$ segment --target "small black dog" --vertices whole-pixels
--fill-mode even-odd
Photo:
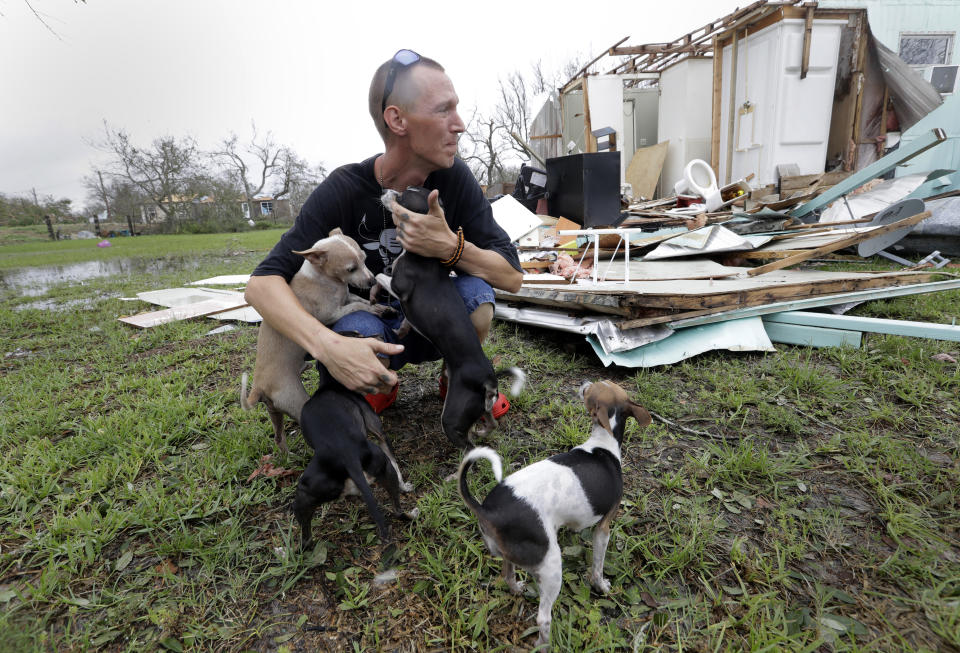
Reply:
[[[394,263],[389,284],[390,291],[400,300],[406,320],[435,346],[444,359],[448,378],[448,389],[441,416],[442,429],[450,441],[459,448],[469,448],[471,434],[481,435],[497,424],[491,410],[499,396],[497,378],[509,374],[515,379],[510,392],[515,396],[522,390],[525,380],[524,372],[514,367],[496,371],[484,352],[463,301],[450,276],[450,270],[435,260],[405,250]],[[381,198],[385,207],[392,212],[394,203],[417,213],[427,213],[429,191],[421,187],[408,187],[401,195],[389,189]],[[379,275],[377,280],[384,286],[383,281]]]
[[[301,547],[306,550],[312,543],[311,522],[317,506],[335,500],[345,493],[349,494],[351,482],[359,492],[376,524],[380,538],[385,543],[390,540],[389,527],[367,481],[367,474],[387,490],[398,516],[410,518],[415,515],[403,515],[399,500],[400,489],[409,491],[410,487],[404,484],[389,442],[383,431],[379,417],[363,397],[331,380],[303,407],[300,422],[304,439],[313,449],[313,457],[299,479],[292,510],[301,528]],[[375,435],[380,442],[376,444],[367,438],[368,434]]]

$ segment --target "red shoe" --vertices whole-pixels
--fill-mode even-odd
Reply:
[[[397,382],[389,393],[368,394],[364,395],[366,400],[374,410],[378,414],[393,404],[398,394],[399,382]]]

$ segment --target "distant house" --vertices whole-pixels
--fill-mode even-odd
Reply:
[[[160,201],[170,215],[174,215],[179,219],[188,219],[195,216],[200,205],[212,204],[216,201],[210,196],[186,196],[174,195]],[[165,220],[166,216],[154,202],[140,205],[140,217],[142,223],[147,224]]]
[[[251,202],[244,198],[240,200],[242,213],[245,219],[261,219],[265,218],[282,219],[286,219],[292,217],[289,200],[285,198],[277,199],[271,196],[264,195],[255,197]]]
[[[289,199],[263,195],[255,197],[252,202],[242,197],[238,200],[244,220],[287,219],[292,217]],[[187,220],[196,218],[202,214],[205,208],[209,208],[217,202],[215,198],[208,196],[182,196],[174,195],[160,202],[170,215],[174,215],[179,220]],[[142,223],[147,224],[165,220],[166,216],[156,203],[150,202],[140,205],[140,219]]]

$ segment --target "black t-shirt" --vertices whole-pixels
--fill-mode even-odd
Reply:
[[[366,251],[366,265],[375,274],[383,271],[401,252],[390,212],[383,207],[380,201],[382,190],[374,175],[374,156],[362,162],[345,165],[333,171],[311,194],[301,210],[292,228],[286,232],[265,259],[253,271],[252,275],[281,275],[289,282],[302,265],[304,259],[291,251],[307,249],[338,226]],[[423,187],[439,190],[447,222],[453,231],[462,226],[466,240],[481,248],[499,252],[516,270],[521,270],[516,249],[503,229],[494,221],[491,207],[469,169],[460,159],[456,159],[452,168],[434,171],[427,178]]]

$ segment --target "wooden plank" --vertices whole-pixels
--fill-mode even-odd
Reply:
[[[588,310],[608,314],[627,316],[631,314],[629,308],[620,305],[621,299],[620,295],[588,293],[566,292],[554,289],[547,289],[523,287],[516,293],[511,293],[496,289],[496,296],[498,300],[511,301],[517,301],[578,310]]]
[[[793,299],[897,287],[934,279],[934,274],[912,276],[880,276],[869,278],[840,279],[827,281],[786,284],[733,291],[733,292],[698,295],[635,295],[625,297],[623,305],[630,307],[638,306],[695,310],[707,308],[743,306],[754,306],[765,303],[779,302]]]
[[[789,212],[794,217],[801,217],[808,214],[817,209],[823,207],[867,182],[893,169],[923,152],[945,141],[947,137],[943,129],[935,128],[928,133],[907,144],[903,144],[896,150],[853,174],[824,193]]]
[[[716,176],[719,177],[720,130],[722,98],[722,50],[719,45],[718,36],[713,37],[713,72],[712,105],[711,144],[711,165]]]
[[[761,250],[759,251],[736,252],[737,258],[741,258],[745,260],[779,260],[787,258],[808,250]]]
[[[248,306],[247,302],[239,301],[228,301],[211,299],[184,305],[118,318],[119,321],[141,328],[149,328],[167,323],[196,317],[207,316],[242,308]]]
[[[592,126],[590,109],[589,104],[589,93],[588,89],[589,83],[589,78],[585,76],[582,84],[584,112],[584,129],[585,153],[591,153],[596,152],[596,140],[592,133]]]
[[[803,80],[807,75],[809,67],[809,61],[813,22],[814,17],[815,5],[811,6],[807,4],[806,9],[804,36],[801,61],[800,74],[800,79]]]
[[[778,323],[876,333],[950,341],[960,341],[960,326],[954,325],[843,315],[836,315],[828,313],[818,313],[803,311],[787,311],[766,316],[763,320]]]
[[[960,280],[951,280],[914,284],[892,288],[877,289],[858,292],[843,293],[820,297],[805,298],[727,311],[719,311],[708,315],[679,319],[668,323],[671,328],[681,328],[720,321],[810,308],[827,306],[856,301],[864,301],[956,289],[960,288]]]
[[[725,180],[722,185],[731,183],[733,153],[734,151],[734,133],[736,110],[736,94],[739,36],[739,31],[735,30],[733,34],[731,57],[731,64],[730,85],[729,89],[730,95],[728,105],[728,118],[725,165]]]
[[[917,224],[932,215],[930,211],[925,211],[919,214],[861,233],[857,234],[828,245],[797,254],[791,257],[770,263],[751,269],[747,274],[754,276],[783,268],[823,254],[829,253],[899,229]]]

